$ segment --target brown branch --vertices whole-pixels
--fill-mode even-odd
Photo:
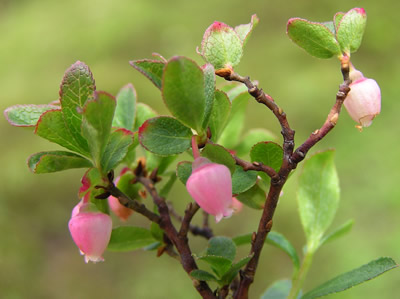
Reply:
[[[191,271],[198,269],[197,265],[192,255],[188,242],[187,235],[180,235],[172,223],[170,216],[170,212],[164,198],[160,197],[154,186],[154,181],[147,177],[141,176],[139,172],[136,172],[136,180],[144,186],[151,196],[155,204],[157,205],[161,220],[159,224],[164,231],[167,237],[169,238],[176,248],[180,256],[180,260],[183,267],[193,281],[194,286],[198,292],[203,298],[212,299],[216,298],[212,291],[206,282],[193,279],[190,275]]]
[[[340,87],[336,97],[336,101],[321,129],[315,131],[293,154],[294,144],[294,132],[290,127],[285,114],[276,104],[274,100],[260,89],[252,84],[249,78],[240,76],[232,72],[225,76],[225,79],[235,81],[241,82],[246,85],[250,94],[255,98],[257,102],[261,103],[268,107],[274,114],[280,123],[284,140],[283,145],[284,155],[283,162],[279,171],[276,175],[268,169],[262,170],[272,178],[270,187],[258,228],[257,233],[253,234],[252,244],[250,254],[254,254],[246,266],[244,270],[240,272],[240,282],[238,287],[234,294],[234,298],[247,299],[250,286],[253,282],[259,259],[265,240],[272,227],[272,221],[279,198],[280,193],[291,171],[296,168],[298,163],[304,159],[308,151],[320,140],[328,134],[331,129],[336,125],[340,112],[342,104],[350,90],[349,85],[351,82],[349,78],[349,68],[348,61],[342,61],[342,71],[344,82]],[[239,165],[247,167],[255,167],[249,165],[248,162],[244,162],[239,159],[235,159]]]
[[[259,162],[248,162],[239,158],[233,154],[231,154],[232,156],[235,160],[237,165],[241,166],[242,167],[244,171],[248,171],[252,170],[257,171],[261,171],[265,173],[270,177],[273,179],[277,179],[279,178],[278,174],[273,168],[263,164]]]
[[[179,234],[180,237],[186,237],[188,232],[190,228],[190,223],[192,219],[195,214],[199,209],[200,208],[198,204],[196,203],[191,203],[193,202],[189,203],[187,208],[186,208],[184,217],[181,224],[181,227],[178,234]]]

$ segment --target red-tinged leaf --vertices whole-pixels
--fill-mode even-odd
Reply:
[[[103,171],[106,173],[117,166],[123,160],[127,153],[129,148],[133,141],[133,134],[131,131],[124,129],[119,129],[111,133],[108,143],[105,148],[104,154],[103,154],[101,163]]]
[[[78,144],[76,140],[72,135],[65,123],[61,110],[51,110],[42,114],[39,119],[37,123],[35,133],[40,136],[50,141],[58,144],[62,146],[75,152],[80,153],[87,157],[90,157],[87,147],[83,148]]]
[[[21,127],[32,127],[36,126],[37,122],[42,114],[48,110],[52,110],[59,109],[59,106],[53,105],[16,105],[7,108],[4,112],[5,117],[10,124],[14,126]]]
[[[162,82],[163,70],[166,64],[162,61],[146,59],[142,59],[144,60],[139,60],[131,61],[129,62],[132,67],[133,67],[149,79],[154,85],[160,89],[161,89]]]
[[[78,168],[88,168],[93,166],[92,162],[83,157],[73,153],[64,151],[50,151],[46,152],[42,152],[36,153],[32,155],[28,158],[28,165],[31,171],[37,174],[54,172],[61,171],[69,169]]]
[[[73,137],[80,146],[82,148],[87,149],[88,147],[87,143],[81,132],[82,114],[83,108],[87,100],[93,99],[95,89],[96,89],[94,80],[91,72],[88,66],[84,62],[77,61],[66,71],[60,86],[60,100],[64,119]]]
[[[337,27],[336,37],[338,41],[343,52],[349,54],[357,51],[361,44],[362,39],[366,25],[367,18],[365,10],[362,8],[353,8],[341,17],[340,21]]]
[[[83,136],[87,139],[92,156],[98,167],[100,166],[103,153],[108,142],[112,124],[116,103],[114,97],[104,92],[95,92],[95,98],[86,102],[83,112],[82,129]]]
[[[291,40],[306,51],[311,55],[320,58],[329,58],[335,55],[341,54],[341,50],[339,44],[336,39],[334,35],[329,28],[320,23],[314,22],[299,18],[290,18],[287,24],[287,33]]]
[[[247,24],[242,24],[235,27],[234,29],[239,36],[243,44],[244,47],[250,37],[251,34],[253,29],[258,25],[259,21],[259,19],[256,14],[253,14],[251,18],[251,22]]]

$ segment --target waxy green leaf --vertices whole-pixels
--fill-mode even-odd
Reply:
[[[177,120],[171,117],[156,117],[147,120],[139,129],[139,140],[141,145],[148,150],[156,154],[164,156],[179,154],[190,148],[191,144],[192,131]]]
[[[227,67],[234,67],[239,64],[241,58],[243,53],[243,44],[241,39],[233,28],[221,22],[215,22],[208,27],[204,34],[201,46],[201,54],[205,60],[213,65],[215,69],[219,69]]]
[[[255,185],[246,191],[237,195],[236,196],[237,199],[244,204],[249,207],[255,209],[263,209],[264,205],[265,205],[266,197],[265,191],[260,187],[258,183],[255,184]]]
[[[80,147],[86,151],[88,147],[87,142],[83,136],[81,131],[82,117],[82,111],[87,100],[93,99],[95,89],[96,91],[95,82],[88,66],[84,62],[76,61],[65,73],[60,88],[60,100],[62,109],[63,117],[73,137],[80,146]]]
[[[127,153],[130,145],[133,143],[133,134],[131,131],[124,129],[118,129],[110,134],[109,139],[101,159],[101,166],[104,172],[107,173],[116,167],[123,160]]]
[[[146,104],[142,103],[138,103],[136,107],[136,116],[135,120],[134,131],[137,131],[142,124],[147,120],[155,117],[158,115],[151,107]]]
[[[129,62],[132,67],[133,67],[149,79],[154,85],[160,89],[161,89],[163,72],[165,65],[165,63],[161,61],[157,60],[143,59],[144,60],[139,60],[131,61]]]
[[[341,50],[339,44],[336,39],[334,35],[329,28],[320,23],[312,22],[304,19],[296,18],[292,18],[288,20],[287,29],[287,33],[290,38],[294,42],[299,46],[305,50],[311,55],[320,58],[329,58],[335,55],[341,55]]]
[[[163,76],[162,92],[165,103],[172,115],[176,117],[181,122],[189,127],[194,129],[198,132],[202,132],[205,115],[206,107],[205,82],[204,74],[200,67],[195,62],[184,57],[173,57],[168,63],[165,68]]]
[[[206,271],[198,269],[196,269],[192,271],[191,270],[190,274],[192,277],[200,281],[217,281],[217,278],[212,274]]]
[[[182,161],[177,164],[176,173],[177,176],[181,182],[185,185],[186,185],[186,183],[191,174],[192,170],[192,162],[186,161]]]
[[[235,167],[235,171],[232,176],[232,194],[239,194],[244,192],[250,189],[256,183],[257,179],[257,172],[255,171],[244,171],[242,167],[241,167],[237,165]]]
[[[236,246],[234,242],[233,242],[231,238],[221,236],[219,237],[214,237],[210,239],[208,243],[208,247],[206,250],[206,255],[210,255],[223,257],[231,261],[233,261],[235,257],[236,253]]]
[[[230,113],[231,107],[231,103],[227,95],[223,91],[215,90],[215,97],[209,121],[209,125],[211,132],[211,137],[214,142],[218,142],[219,137],[225,127]]]
[[[382,257],[362,266],[346,273],[340,275],[330,280],[305,294],[300,298],[305,299],[310,299],[317,298],[331,294],[343,291],[350,288],[362,283],[370,280],[390,270],[399,267],[394,260],[388,257]]]
[[[314,155],[304,162],[303,170],[299,178],[299,185],[297,195],[297,199],[299,206],[300,218],[307,237],[307,247],[308,251],[313,252],[318,248],[321,239],[333,220],[335,214],[339,203],[339,182],[338,177],[334,163],[334,150],[328,150]]]
[[[208,125],[212,111],[214,103],[215,92],[215,72],[214,67],[210,64],[206,64],[206,65],[202,67],[204,74],[204,88],[205,102],[205,106],[204,117],[202,127],[204,129],[206,129]]]
[[[269,166],[278,172],[282,164],[283,158],[283,151],[281,147],[277,144],[273,142],[260,142],[253,146],[250,152],[251,162],[258,162],[263,164]],[[265,181],[269,182],[270,179],[268,175],[263,172],[259,172],[259,174]]]
[[[260,128],[256,129],[252,129],[246,133],[242,140],[239,144],[235,149],[237,155],[240,156],[244,156],[248,154],[251,150],[254,144],[261,142],[270,141],[276,141],[277,139],[276,135],[271,132],[268,130]]]
[[[219,143],[226,148],[231,149],[235,147],[239,141],[243,127],[245,117],[246,109],[248,102],[251,97],[247,91],[238,94],[237,96],[235,92],[236,88],[227,94],[228,95],[232,105],[230,114],[226,125],[219,139]]]
[[[45,112],[51,110],[59,110],[61,106],[51,105],[17,105],[6,108],[4,112],[5,117],[10,124],[14,126],[21,127],[34,127],[37,123],[41,115]]]
[[[107,249],[111,251],[119,251],[117,252],[131,251],[142,248],[149,245],[154,243],[156,240],[152,235],[150,231],[144,228],[131,226],[124,226],[118,227],[112,230],[111,238],[109,243]]]
[[[214,273],[220,278],[231,268],[232,262],[232,261],[226,258],[221,256],[209,255],[205,255],[197,258],[209,264]]]
[[[341,17],[340,21],[337,27],[336,37],[338,41],[343,52],[349,54],[357,51],[361,44],[362,39],[364,32],[367,18],[365,10],[362,8],[353,8]]]
[[[49,151],[43,152],[36,153],[32,155],[28,158],[28,165],[31,171],[38,174],[55,172],[75,168],[88,168],[93,166],[92,162],[83,157],[73,153],[64,151]]]
[[[71,134],[64,120],[63,115],[61,110],[51,110],[44,113],[40,116],[39,120],[36,125],[35,134],[50,141],[58,144],[68,149],[81,154],[87,157],[91,157],[87,145],[83,149],[77,142],[75,138]]]
[[[235,165],[236,163],[234,159],[230,153],[223,147],[219,145],[213,144],[209,144],[208,142],[204,148],[201,153],[201,155],[207,158],[213,162],[215,163],[222,164],[228,167],[232,175],[236,170]]]
[[[259,18],[255,15],[257,14],[253,14],[251,18],[251,22],[247,24],[243,24],[239,25],[234,28],[235,31],[238,35],[243,44],[243,48],[244,47],[250,37],[251,34],[253,29],[257,26],[259,22]]]
[[[96,92],[94,99],[88,101],[84,106],[82,124],[82,130],[83,136],[87,139],[92,156],[97,165],[100,166],[104,151],[109,139],[116,103],[115,99],[110,95],[104,92]],[[109,160],[107,156],[105,160]]]
[[[132,84],[128,84],[120,90],[116,98],[116,106],[114,116],[112,123],[112,126],[126,129],[131,131],[134,129],[134,125],[136,112],[136,92]]]
[[[229,285],[233,280],[239,272],[241,268],[245,266],[250,260],[252,257],[253,256],[250,256],[243,258],[236,263],[234,263],[231,267],[223,276],[220,280],[220,285]]]

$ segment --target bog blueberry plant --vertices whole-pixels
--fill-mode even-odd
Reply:
[[[336,13],[332,21],[320,23],[294,17],[287,22],[287,34],[292,41],[313,56],[325,59],[335,57],[339,59],[343,80],[325,122],[296,148],[294,142],[295,131],[291,128],[287,115],[274,99],[257,86],[249,77],[239,75],[234,69],[240,62],[244,48],[259,20],[254,14],[250,23],[233,27],[217,21],[206,29],[200,48],[196,50],[206,61],[202,67],[186,57],[176,56],[168,60],[158,54],[153,54],[156,58],[130,61],[131,66],[149,79],[161,92],[162,98],[172,116],[159,116],[148,105],[138,102],[134,87],[130,84],[123,87],[115,98],[106,92],[97,91],[92,73],[87,65],[78,61],[68,68],[61,82],[59,101],[44,105],[18,105],[6,109],[5,116],[11,125],[34,128],[35,134],[61,146],[67,150],[39,152],[29,156],[28,165],[32,173],[49,173],[75,168],[87,168],[79,192],[79,202],[72,211],[69,228],[73,240],[87,261],[102,261],[104,250],[125,251],[140,249],[156,250],[158,256],[166,254],[177,259],[187,273],[198,293],[204,298],[248,298],[249,289],[254,280],[262,248],[266,242],[283,250],[293,262],[293,274],[291,279],[279,280],[267,289],[261,298],[299,298],[310,299],[341,291],[371,279],[398,266],[391,258],[381,257],[347,273],[342,274],[307,292],[301,289],[315,253],[324,244],[350,231],[353,221],[347,222],[329,234],[325,234],[333,219],[339,203],[339,183],[334,164],[334,150],[329,150],[317,153],[306,160],[300,174],[297,196],[301,222],[307,238],[302,261],[291,243],[280,233],[273,231],[273,217],[283,188],[291,173],[306,156],[310,149],[336,126],[343,103],[359,129],[369,126],[380,111],[381,94],[378,84],[372,79],[368,79],[351,64],[351,56],[360,46],[366,22],[365,9],[355,8],[345,13]],[[208,217],[212,215],[217,223],[226,217],[233,217],[243,206],[260,210],[260,220],[255,232],[239,236],[214,236]],[[254,129],[242,136],[245,106],[252,98],[272,112],[281,127],[282,141],[266,129]],[[183,215],[177,213],[172,205],[180,198],[168,199],[169,192],[175,183],[183,183],[194,201],[189,203]],[[148,228],[129,226],[113,227],[110,210],[123,221],[140,214],[149,220]],[[204,238],[209,242],[204,252],[194,253],[188,244],[189,235]],[[236,248],[247,244],[251,247],[248,255],[236,257]],[[203,209],[203,225],[194,225],[191,218]],[[183,153],[193,155],[193,160],[174,163]],[[216,89],[217,75],[230,83]]]

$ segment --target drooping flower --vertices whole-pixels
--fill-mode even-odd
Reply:
[[[92,211],[91,204],[86,202],[81,201],[73,210],[71,218],[68,224],[71,235],[75,243],[79,248],[82,255],[85,255],[85,262],[91,261],[93,262],[104,261],[102,255],[108,244],[111,236],[112,226],[111,216],[97,211]]]
[[[192,141],[193,152],[195,159],[192,165],[192,173],[186,183],[187,190],[192,197],[203,210],[210,214],[215,216],[216,222],[218,222],[224,217],[229,217],[233,214],[232,185],[232,181],[230,171],[225,165],[214,163],[204,157],[200,157],[195,139],[195,136]]]
[[[379,86],[375,80],[364,77],[363,74],[355,69],[350,70],[350,77],[353,81],[350,85],[351,89],[343,103],[352,119],[356,121],[359,125],[358,128],[367,127],[371,125],[374,118],[380,113],[381,107],[381,94]]]

